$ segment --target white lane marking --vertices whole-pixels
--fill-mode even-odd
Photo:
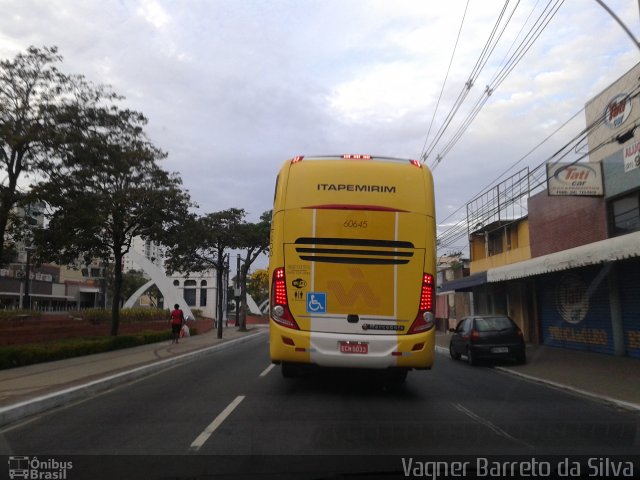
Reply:
[[[529,447],[533,447],[532,446],[523,441],[512,436],[502,429],[491,422],[479,416],[466,408],[460,404],[454,404],[455,408],[457,409],[471,418],[475,421],[487,427],[500,436],[504,437],[508,439],[524,445]]]
[[[262,377],[266,376],[275,366],[275,364],[271,364],[258,376]]]
[[[234,410],[244,399],[245,395],[240,395],[235,398],[213,421],[193,442],[190,447],[190,450],[195,451],[199,450],[215,431]]]

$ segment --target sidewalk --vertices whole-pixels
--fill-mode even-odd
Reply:
[[[249,332],[240,332],[234,327],[224,327],[223,339],[218,339],[215,330],[181,340],[179,344],[164,342],[104,353],[0,371],[0,427],[37,413],[82,399],[120,384],[140,378],[168,366],[191,360],[196,356],[208,354],[212,349],[223,349],[265,333],[267,325],[248,325]],[[617,357],[538,345],[527,345],[527,363],[523,365],[512,365],[506,362],[495,366],[497,370],[564,389],[624,408],[640,412],[640,360],[626,357]],[[449,361],[448,354],[449,335],[442,333],[437,333],[437,348],[440,353],[439,362]]]
[[[0,427],[28,416],[78,400],[123,383],[140,378],[162,368],[190,360],[195,356],[208,354],[209,350],[227,348],[234,344],[246,341],[266,331],[265,326],[247,325],[248,332],[239,332],[236,327],[231,326],[223,328],[223,339],[217,339],[217,330],[211,330],[203,334],[181,339],[177,345],[168,341],[108,352],[5,370],[0,370]]]
[[[493,368],[531,380],[540,382],[613,404],[619,407],[640,412],[640,360],[627,357],[616,357],[602,354],[538,345],[527,344],[527,363],[523,365],[512,365],[506,362],[498,364]],[[437,350],[449,357],[448,349],[450,336],[446,333],[439,332],[436,339]]]

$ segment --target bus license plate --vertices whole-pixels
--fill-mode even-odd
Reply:
[[[368,354],[368,343],[360,343],[348,342],[340,341],[339,344],[339,349],[341,353],[350,354]]]

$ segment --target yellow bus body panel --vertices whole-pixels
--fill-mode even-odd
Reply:
[[[435,227],[432,178],[428,169],[403,162],[332,159],[304,159],[299,163],[285,162],[278,175],[273,210],[269,272],[271,281],[275,268],[283,268],[285,273],[288,307],[300,330],[287,328],[270,319],[270,355],[273,362],[314,363],[322,365],[373,368],[430,368],[434,362],[435,329],[411,335],[407,333],[417,315],[424,272],[435,276]],[[344,342],[366,344],[367,354],[342,353],[339,347]]]

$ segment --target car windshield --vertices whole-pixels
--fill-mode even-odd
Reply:
[[[481,332],[490,331],[499,331],[512,328],[513,324],[507,317],[495,316],[497,317],[476,318],[475,325],[476,329]]]

